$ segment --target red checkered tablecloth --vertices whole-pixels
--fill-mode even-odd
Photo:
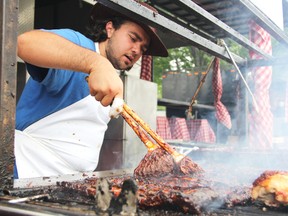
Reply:
[[[190,135],[187,126],[185,118],[181,118],[174,117],[170,118],[169,119],[169,123],[171,131],[172,139],[179,139],[187,141],[190,140]]]
[[[251,69],[251,73],[253,81],[253,92],[258,109],[253,106],[250,113],[249,126],[249,135],[250,147],[255,149],[264,150],[268,150],[273,148],[273,113],[271,112],[270,95],[270,88],[272,81],[272,66],[264,66],[262,67],[255,67]],[[272,46],[271,37],[269,33],[255,22],[251,20],[250,25],[250,33],[249,31],[250,40],[256,45],[263,51],[272,56]],[[263,57],[255,52],[251,51],[249,52],[251,59],[262,59]]]
[[[152,56],[147,55],[143,55],[142,58],[141,62],[141,66],[140,79],[146,80],[148,81],[152,81],[152,63],[153,59]]]
[[[157,126],[156,133],[164,139],[172,139],[170,127],[169,122],[167,117],[163,116],[157,116],[156,122],[157,120]]]
[[[191,140],[197,142],[211,143],[215,143],[216,139],[215,134],[209,123],[207,119],[188,119],[190,120],[186,120],[188,129],[190,133]]]
[[[157,119],[157,127],[156,131],[159,136],[166,140],[174,139],[181,140],[189,141],[191,140],[195,142],[211,143],[215,143],[216,142],[216,138],[213,130],[210,126],[209,122],[205,119],[193,119],[187,120],[184,118],[178,118],[176,117],[168,118],[164,116],[158,116]]]
[[[213,71],[212,85],[214,97],[214,103],[216,111],[215,115],[217,120],[229,129],[231,129],[232,126],[230,114],[225,106],[221,101],[222,96],[223,92],[222,78],[220,68],[220,59],[216,57],[214,60]]]

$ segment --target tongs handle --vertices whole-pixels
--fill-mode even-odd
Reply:
[[[159,146],[160,146],[173,157],[176,162],[178,162],[184,158],[185,156],[179,153],[163,140],[163,138],[161,137],[149,127],[149,125],[142,120],[125,102],[123,105],[123,112],[120,114],[124,113],[128,113],[132,118],[134,120],[153,138]]]
[[[124,110],[121,113],[121,115],[129,126],[130,126],[135,133],[140,139],[144,144],[147,147],[148,151],[151,151],[159,147],[158,146],[150,140],[148,136],[144,133],[142,129],[135,123],[133,118]]]
[[[182,160],[185,156],[179,153],[174,149],[167,143],[155,132],[149,127],[149,125],[142,120],[126,103],[124,103],[123,99],[118,98],[114,98],[113,104],[112,104],[111,108],[113,108],[112,112],[109,113],[110,117],[116,117],[119,113],[129,125],[143,142],[148,148],[154,148],[153,143],[149,141],[146,137],[145,138],[147,142],[140,138],[145,136],[144,133],[138,129],[137,131],[137,125],[134,124],[133,121],[134,120],[155,140],[160,147],[161,147],[173,157],[176,162],[178,162]],[[84,77],[87,83],[89,80],[89,76]],[[123,104],[123,110],[120,109],[120,104]],[[128,116],[131,116],[133,120],[132,121],[130,117]]]

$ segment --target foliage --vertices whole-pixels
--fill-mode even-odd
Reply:
[[[162,96],[162,78],[165,72],[174,71],[187,73],[192,72],[200,68],[206,70],[209,64],[213,57],[205,52],[195,47],[189,46],[185,47],[182,47],[170,49],[168,50],[169,56],[165,58],[161,57],[153,57],[153,78],[154,82],[158,84],[158,97],[161,98]],[[229,39],[226,43],[230,50],[232,52],[244,58],[248,58],[248,51],[244,48],[233,41]],[[233,67],[231,64],[221,60],[221,69],[227,69]]]

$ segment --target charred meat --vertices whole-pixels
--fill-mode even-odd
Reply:
[[[288,205],[288,172],[284,171],[266,171],[260,175],[253,183],[252,193],[251,195],[254,201],[255,200],[260,201],[264,203],[268,206],[275,207],[284,206]]]

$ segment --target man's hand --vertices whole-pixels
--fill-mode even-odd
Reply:
[[[90,94],[95,97],[96,100],[100,102],[103,106],[107,106],[111,104],[114,98],[118,98],[123,99],[123,83],[118,74],[112,65],[104,56],[100,63],[99,60],[94,68],[93,66],[91,73],[90,71],[88,86],[89,84]]]

